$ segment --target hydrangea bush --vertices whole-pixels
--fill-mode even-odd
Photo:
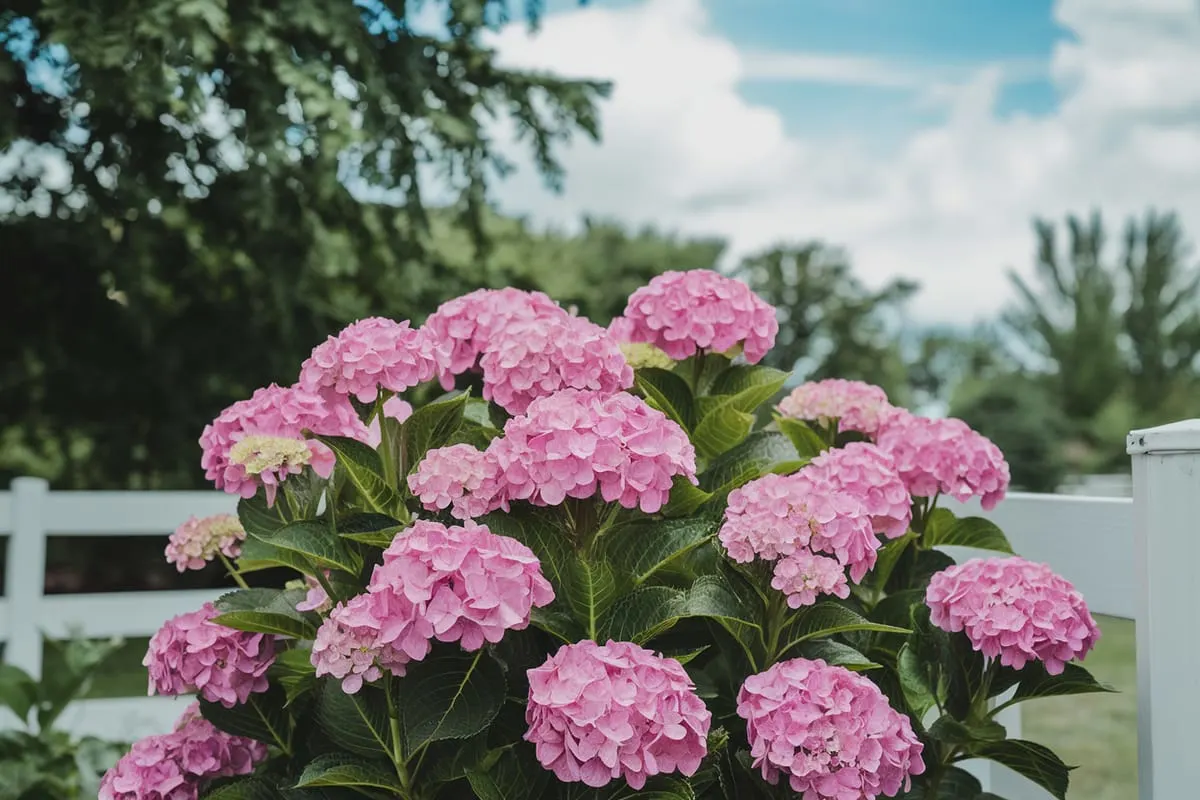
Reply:
[[[779,401],[789,375],[758,364],[778,332],[774,310],[737,281],[706,271],[662,274],[630,297],[625,315],[603,329],[534,292],[482,290],[446,303],[421,326],[378,318],[361,320],[316,347],[291,388],[272,385],[223,411],[203,433],[201,466],[217,487],[240,496],[237,516],[186,521],[171,537],[165,555],[182,571],[218,561],[242,588],[164,625],[145,656],[152,692],[197,697],[176,730],[138,743],[104,779],[101,800],[400,798],[404,799],[741,798],[992,800],[963,763],[991,758],[1064,798],[1070,769],[1046,747],[1007,736],[996,712],[1035,698],[1106,690],[1078,665],[1100,636],[1083,600],[1064,578],[1015,556],[999,528],[955,504],[975,498],[987,509],[1003,499],[1010,477],[1000,450],[960,421],[927,419],[893,406],[879,387],[839,380],[803,384]],[[247,588],[246,574],[279,566],[295,573],[285,586]]]

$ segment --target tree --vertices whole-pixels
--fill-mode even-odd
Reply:
[[[561,180],[554,147],[577,133],[598,137],[597,101],[607,93],[607,84],[502,68],[480,37],[505,19],[506,5],[498,0],[455,0],[445,7],[444,31],[420,32],[412,16],[420,3],[224,0],[138,0],[117,4],[51,0],[12,0],[0,13],[0,99],[10,111],[0,116],[0,268],[11,304],[0,323],[0,418],[10,425],[1,439],[28,464],[55,467],[61,484],[103,487],[189,485],[195,481],[195,439],[204,421],[269,378],[291,383],[299,359],[319,340],[351,319],[372,314],[418,318],[441,300],[489,281],[477,270],[447,271],[433,251],[426,195],[447,190],[456,219],[482,244],[488,179],[508,169],[491,139],[489,119],[508,116],[532,151],[539,171],[553,184]],[[531,0],[524,7],[533,22],[541,4]]]
[[[1150,210],[1141,223],[1131,218],[1125,230],[1121,266],[1129,285],[1129,302],[1124,314],[1125,329],[1130,345],[1133,401],[1138,412],[1155,422],[1166,421],[1156,418],[1178,406],[1180,389],[1194,389],[1194,363],[1200,351],[1200,267],[1187,265],[1189,252],[1175,214],[1160,215]]]
[[[1070,420],[1090,420],[1116,395],[1126,374],[1119,346],[1122,323],[1117,301],[1117,288],[1114,273],[1103,261],[1104,232],[1100,214],[1093,214],[1086,223],[1071,215],[1067,221],[1069,236],[1066,255],[1060,253],[1054,224],[1041,220],[1034,222],[1038,243],[1035,265],[1036,284],[1031,284],[1011,269],[1010,278],[1019,295],[1021,305],[1005,314],[1004,320],[1032,351],[1046,360],[1054,372],[1059,405]]]
[[[896,337],[894,318],[900,307],[917,290],[917,284],[900,278],[873,292],[862,285],[854,275],[843,251],[812,242],[796,246],[779,246],[745,258],[737,272],[760,296],[779,310],[780,329],[776,345],[768,358],[773,367],[795,371],[810,380],[834,377],[865,380],[884,387],[895,402],[906,401],[906,367]]]

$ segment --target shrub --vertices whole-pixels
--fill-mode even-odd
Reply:
[[[183,570],[218,558],[243,588],[164,626],[145,659],[158,691],[199,695],[204,759],[190,759],[178,731],[140,743],[105,779],[101,799],[132,798],[622,798],[770,798],[789,791],[810,800],[892,797],[973,799],[988,797],[960,762],[981,757],[1007,765],[1063,798],[1069,769],[1045,746],[1007,738],[995,711],[1033,698],[1104,690],[1076,661],[1086,655],[1099,634],[1080,596],[1060,576],[1015,557],[1003,533],[987,519],[957,515],[939,503],[977,498],[988,508],[1004,498],[1010,472],[998,448],[958,420],[929,420],[892,406],[878,388],[836,380],[802,386],[761,426],[758,412],[783,386],[788,375],[757,364],[775,339],[775,313],[741,284],[713,273],[665,273],[630,298],[626,316],[605,330],[570,315],[543,295],[508,290],[477,292],[442,306],[421,329],[383,319],[363,320],[315,348],[295,387],[271,386],[220,414],[202,437],[204,467],[217,485],[240,495],[240,525],[190,520],[172,537],[168,556]],[[281,588],[245,588],[244,573],[279,565],[297,572],[297,580]],[[437,378],[447,393],[422,405],[410,390]],[[955,566],[954,548],[990,549],[996,556]]]
[[[73,800],[96,795],[102,774],[114,764],[125,749],[125,745],[92,737],[75,737],[55,727],[55,723],[71,702],[86,695],[98,670],[124,643],[120,640],[98,642],[82,639],[48,642],[51,653],[45,676],[39,681],[12,664],[0,664],[0,705],[12,712],[19,724],[14,729],[0,731],[0,797],[16,800]]]

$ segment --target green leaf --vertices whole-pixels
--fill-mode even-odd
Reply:
[[[829,639],[816,639],[803,642],[799,646],[799,655],[810,660],[820,659],[831,665],[840,666],[853,671],[863,671],[881,668],[880,664],[874,662],[858,650],[846,644]]]
[[[27,721],[29,713],[37,703],[38,697],[38,688],[36,683],[26,672],[15,666],[8,664],[0,664],[0,703],[12,710],[14,714],[21,719],[23,723]]]
[[[423,660],[409,665],[407,673],[399,683],[400,691],[397,701],[403,724],[406,750],[410,752],[429,742],[450,739],[466,739],[484,730],[494,720],[505,700],[506,683],[502,667],[483,649],[468,653],[455,647],[441,649]]]
[[[385,481],[383,465],[380,455],[368,445],[350,438],[318,435],[313,437],[333,450],[337,459],[337,468],[343,472],[354,486],[369,510],[387,515],[402,505],[396,490]]]
[[[591,636],[595,634],[600,617],[616,598],[617,590],[617,581],[612,566],[605,560],[586,560],[582,557],[575,557],[568,563],[567,582],[564,588],[567,603],[576,619]]]
[[[527,545],[539,559],[543,573],[555,588],[557,596],[562,597],[564,588],[570,585],[572,564],[576,559],[568,532],[554,523],[545,509],[525,509],[508,513],[499,512],[487,515],[479,521],[486,524],[493,533],[517,539]]]
[[[906,702],[914,717],[918,720],[924,719],[929,711],[937,704],[935,689],[930,682],[930,671],[927,665],[921,662],[913,648],[906,644],[901,648],[897,658],[896,672]]]
[[[353,515],[343,520],[339,519],[337,526],[337,533],[342,538],[380,548],[386,549],[397,534],[407,528],[407,524],[402,523],[390,516],[372,513]]]
[[[635,387],[651,406],[661,411],[687,431],[691,430],[694,423],[695,408],[692,392],[686,381],[674,373],[663,369],[655,368],[644,368],[635,371]]]
[[[318,685],[314,666],[311,660],[312,654],[309,648],[294,648],[278,653],[269,671],[270,677],[278,683],[285,693],[286,705],[290,706],[297,698],[316,689]]]
[[[1039,662],[1031,662],[1019,673],[1021,678],[1013,699],[1019,701],[1035,698],[1096,693],[1108,693],[1117,691],[1112,687],[1099,682],[1084,667],[1071,663],[1066,664],[1062,673],[1058,675],[1051,675],[1046,672],[1044,665]]]
[[[289,568],[303,575],[316,575],[316,569],[308,559],[299,553],[277,548],[258,537],[258,534],[253,534],[244,541],[241,552],[236,562],[238,573],[243,574],[278,567]]]
[[[621,579],[628,576],[634,585],[642,584],[666,564],[714,538],[721,525],[721,518],[710,515],[670,520],[640,520],[622,525],[611,531],[602,540],[604,551]]]
[[[261,494],[257,494],[253,497],[240,499],[237,506],[237,516],[247,534],[260,537],[267,536],[285,525],[286,521],[282,515],[282,509],[279,504],[268,508],[265,497]]]
[[[862,631],[892,633],[909,633],[907,629],[874,622],[847,607],[826,601],[800,611],[784,629],[784,636],[789,642],[787,649],[813,638],[855,631]]]
[[[1059,757],[1046,747],[1030,741],[1015,739],[1010,739],[977,746],[970,750],[971,755],[995,761],[1006,766],[1042,787],[1059,800],[1065,800],[1069,784],[1069,773],[1072,768],[1064,764]]]
[[[386,699],[382,691],[372,686],[364,686],[354,695],[345,693],[338,682],[334,680],[321,681],[315,716],[318,724],[328,737],[341,748],[355,754],[371,756],[387,755],[392,752],[392,745]]]
[[[641,644],[666,631],[679,620],[683,605],[684,591],[664,586],[643,586],[617,600],[600,618],[596,627],[597,641],[627,641]]]
[[[407,476],[420,462],[428,451],[446,445],[463,424],[464,416],[470,396],[468,392],[462,392],[415,409],[411,416],[402,424],[400,431],[400,476]]]
[[[221,613],[212,621],[237,630],[270,634],[302,639],[313,639],[317,629],[311,618],[294,608],[303,599],[306,592],[299,590],[282,590],[263,588],[254,588],[234,591],[219,598],[214,605]]]
[[[997,525],[989,520],[978,517],[957,518],[949,509],[937,509],[930,516],[922,539],[924,547],[957,546],[988,550],[1012,554],[1013,550],[1005,535]]]
[[[363,564],[361,556],[349,548],[342,540],[335,536],[324,522],[313,520],[302,520],[283,527],[266,539],[267,543],[276,549],[289,551],[298,554],[316,566],[341,570],[351,574],[357,574],[362,568]]]
[[[477,769],[469,772],[467,778],[473,792],[481,800],[529,800],[542,797],[553,777],[551,773],[543,768],[535,759],[532,746],[518,746],[506,750],[486,769]]]
[[[917,536],[915,532],[909,531],[902,536],[885,542],[878,550],[876,563],[867,577],[866,582],[877,590],[885,589],[898,563]],[[904,616],[906,622],[909,615],[906,610]]]
[[[219,729],[228,733],[249,738],[272,745],[285,746],[289,739],[289,722],[284,707],[287,698],[273,686],[268,692],[252,694],[246,703],[227,708],[220,704],[201,699],[199,703],[201,716]]]
[[[296,788],[311,787],[339,786],[362,787],[380,789],[399,795],[403,789],[393,767],[387,763],[376,763],[344,754],[328,754],[317,757],[306,766],[295,784]]]
[[[753,434],[743,442],[714,460],[701,477],[701,487],[716,496],[722,496],[754,479],[773,472],[786,474],[797,470],[807,462],[799,456],[787,437],[777,431],[760,431]]]
[[[227,783],[218,783],[200,794],[201,800],[276,800],[281,796],[276,787],[265,778],[251,776],[233,780]]]
[[[965,723],[947,714],[936,720],[929,728],[928,733],[934,739],[950,745],[963,745],[1001,741],[1005,739],[1006,733],[1004,726],[993,720]]]
[[[740,411],[753,412],[781,389],[791,374],[771,367],[759,365],[735,364],[722,371],[713,382],[710,394],[717,396],[727,396]]]
[[[565,603],[557,601],[548,607],[536,608],[531,609],[531,623],[536,627],[560,640],[565,643],[571,643],[587,637],[587,633],[570,612],[566,610]]]
[[[712,395],[701,404],[692,440],[699,454],[706,458],[714,458],[739,444],[750,434],[755,420],[754,413],[759,406],[779,391],[788,377],[787,373],[769,367],[744,365],[734,365],[725,370],[714,381]]]
[[[678,475],[673,478],[671,492],[667,504],[660,510],[663,516],[670,518],[689,516],[701,506],[712,498],[712,494],[701,489],[684,476]]]
[[[800,456],[810,459],[815,457],[825,450],[829,449],[829,445],[824,441],[820,435],[804,422],[786,417],[776,416],[776,422],[781,432],[787,436]]]

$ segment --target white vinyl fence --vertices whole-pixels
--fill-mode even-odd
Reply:
[[[1143,800],[1193,797],[1200,780],[1200,760],[1193,755],[1190,734],[1200,713],[1200,682],[1195,681],[1195,665],[1200,662],[1200,640],[1191,608],[1200,555],[1200,419],[1129,434],[1129,451],[1133,458],[1134,499],[1013,493],[990,513],[970,506],[958,513],[979,513],[997,522],[1022,556],[1051,564],[1084,594],[1093,613],[1137,620],[1138,674],[1139,797]],[[188,516],[230,512],[236,498],[212,492],[50,492],[43,480],[22,477],[0,496],[0,533],[9,533],[5,599],[0,600],[0,638],[6,641],[5,660],[40,675],[43,634],[61,639],[78,630],[90,637],[151,636],[168,617],[194,609],[219,592],[174,591],[44,596],[46,537],[61,535],[151,535],[163,538]],[[61,723],[76,732],[130,738],[168,729],[186,702],[165,697],[82,701],[68,709]],[[992,791],[1008,800],[1041,800],[1049,796],[1006,768],[984,763],[970,765]],[[1020,736],[1019,710],[1013,707],[1001,715],[1011,737]],[[12,722],[0,717],[0,728]]]

